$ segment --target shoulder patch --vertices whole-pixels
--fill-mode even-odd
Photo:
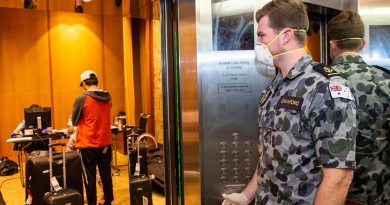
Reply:
[[[339,82],[330,82],[329,87],[330,93],[333,99],[338,98],[342,98],[351,100],[355,100],[354,99],[353,95],[349,87],[344,84],[343,84]]]
[[[320,63],[315,65],[314,64],[313,69],[319,72],[325,76],[325,77],[330,78],[336,76],[340,76],[340,74],[333,69],[329,67],[328,67],[324,64],[322,63]]]

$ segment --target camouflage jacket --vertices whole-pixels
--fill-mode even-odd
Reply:
[[[313,62],[310,56],[306,54],[283,79],[281,72],[276,76],[269,87],[265,90],[260,98],[258,114],[259,138],[259,156],[257,200],[261,204],[293,204],[308,205],[313,203],[319,184],[322,179],[322,172],[321,167],[332,168],[355,168],[356,111],[355,98],[349,87],[348,82],[340,77],[334,70],[323,66],[313,66],[318,63]]]
[[[390,72],[385,72],[377,68],[367,65],[360,56],[344,55],[335,58],[331,66],[341,74],[341,76],[348,80],[355,89],[357,94],[358,104],[357,108],[358,130],[356,140],[356,156],[357,168],[354,174],[354,178],[349,191],[349,198],[369,204],[390,204],[390,146],[389,142],[390,136]]]

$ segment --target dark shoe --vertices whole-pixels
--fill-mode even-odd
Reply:
[[[83,6],[79,5],[80,6],[75,6],[75,12],[78,13],[83,13]]]

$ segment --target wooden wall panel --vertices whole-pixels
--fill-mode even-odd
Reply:
[[[321,60],[321,39],[320,33],[316,33],[314,32],[310,35],[308,35],[305,45],[305,49],[312,57],[314,61],[320,62]]]
[[[154,98],[153,102],[154,116],[154,122],[155,128],[154,134],[159,144],[163,144],[163,137],[164,133],[163,124],[163,108],[162,87],[161,52],[161,26],[159,20],[152,20],[152,36],[153,52],[152,57],[153,65],[153,84]]]
[[[130,1],[132,0],[122,0],[122,15],[128,17],[129,17],[131,8],[130,7]]]
[[[122,7],[123,1],[119,7],[115,5],[115,0],[108,0],[110,1],[105,0],[101,2],[103,3],[102,7],[105,9],[102,9],[102,12],[104,16],[110,16],[114,15],[115,16],[122,17]],[[122,27],[121,25],[120,27]]]
[[[9,8],[17,8],[24,9],[24,0],[0,0],[0,7]],[[38,2],[36,10],[46,10],[47,8],[47,1],[49,0],[38,0]],[[57,1],[59,0],[55,0]]]
[[[23,117],[23,108],[35,103],[52,107],[52,120],[53,127],[58,129],[66,127],[67,120],[71,112],[75,97],[83,91],[79,86],[81,72],[87,69],[96,70],[99,80],[99,86],[111,91],[114,103],[112,115],[125,108],[123,80],[119,80],[123,75],[123,58],[122,17],[106,16],[53,11],[49,13],[45,11],[21,9],[0,8],[0,19],[7,19],[7,21],[0,21],[0,97],[4,100],[0,101],[0,113],[2,117],[0,121],[0,156],[7,155],[16,160],[16,152],[12,152],[12,144],[5,142],[11,132]]]
[[[30,10],[0,8],[0,47],[0,100],[0,134],[1,141],[0,146],[0,156],[4,155],[8,156],[15,157],[17,153],[12,151],[13,145],[5,142],[11,132],[23,118],[23,108],[35,103],[45,106],[51,106],[51,101],[50,74],[48,56],[48,44],[46,12]]]
[[[153,0],[151,7],[152,7],[152,13],[151,11],[152,19],[155,20],[159,20],[160,18],[160,1],[156,0]],[[159,31],[159,36],[161,32],[162,31]]]
[[[83,91],[79,86],[80,80],[80,75],[83,71],[88,69],[93,70],[97,73],[99,81],[99,86],[103,87],[104,78],[102,52],[102,42],[101,17],[93,15],[82,15],[65,12],[51,12],[50,19],[50,28],[51,51],[52,67],[53,89],[53,106],[58,109],[55,110],[55,118],[58,123],[57,128],[65,128],[67,120],[72,110],[72,107],[75,97]]]
[[[142,111],[147,113],[152,114],[153,110],[151,108],[152,99],[151,95],[153,92],[152,88],[153,82],[152,74],[151,57],[154,51],[151,49],[151,31],[150,20],[142,20],[140,26],[140,43],[141,41],[140,50],[140,59],[141,65],[140,64],[141,75],[141,82],[142,92],[141,96],[142,100]]]
[[[136,120],[136,124],[138,124],[140,113],[145,112],[143,109],[142,99],[143,85],[141,80],[141,76],[142,64],[145,63],[141,61],[141,55],[145,55],[141,49],[141,44],[143,43],[140,36],[144,34],[145,33],[142,33],[141,23],[142,19],[136,19],[132,18],[131,20],[132,44],[131,43],[132,49],[132,67],[134,98],[133,97],[134,103],[134,110],[132,114]]]
[[[104,45],[103,50],[105,81],[106,89],[111,93],[113,105],[111,115],[112,118],[117,115],[119,111],[126,111],[125,106],[125,91],[124,74],[123,51],[123,44],[122,17],[110,16],[103,16],[103,31]]]
[[[59,11],[70,12],[74,13],[74,0],[50,0],[49,3],[50,12],[51,11]],[[89,14],[95,14],[99,15],[102,14],[102,2],[103,0],[93,0],[93,1],[86,3],[83,4],[84,12],[84,13]]]
[[[134,62],[133,55],[133,46],[132,48],[133,43],[132,28],[132,23],[131,19],[127,17],[123,17],[122,22],[123,26],[123,43],[124,65],[124,70],[125,92],[125,100],[126,104],[125,104],[127,116],[126,115],[127,124],[135,124],[135,115],[133,114],[135,111],[135,91],[134,87],[135,83],[134,84],[133,62]]]
[[[90,14],[101,15],[101,14],[106,15],[111,15],[122,16],[122,6],[116,6],[114,0],[95,0],[83,4],[84,13]],[[70,12],[74,12],[74,4],[75,0],[37,0],[37,8],[34,10],[46,10],[55,11]],[[7,8],[15,8],[24,9],[24,0],[0,0],[0,7]]]

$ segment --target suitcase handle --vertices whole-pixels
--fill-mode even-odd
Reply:
[[[152,134],[146,133],[144,133],[139,136],[138,137],[135,143],[137,146],[137,161],[138,167],[136,164],[135,168],[135,172],[134,175],[136,175],[140,173],[140,164],[141,164],[140,160],[141,160],[139,144],[140,144],[141,139],[146,138],[151,138],[154,142],[157,149],[158,147],[158,146],[157,142],[155,138]]]
[[[63,146],[67,145],[64,143],[52,143],[54,144],[50,144],[48,145],[49,149],[51,147],[59,146],[59,145]]]
[[[66,187],[66,162],[65,151],[64,146],[66,145],[64,142],[64,137],[65,136],[61,135],[61,143],[52,143],[52,139],[53,138],[49,137],[49,146],[48,144],[49,150],[49,177],[50,191],[53,192],[53,186],[51,182],[51,180],[53,176],[53,147],[59,145],[61,145],[62,149],[62,154],[63,174],[63,185],[65,189]]]

